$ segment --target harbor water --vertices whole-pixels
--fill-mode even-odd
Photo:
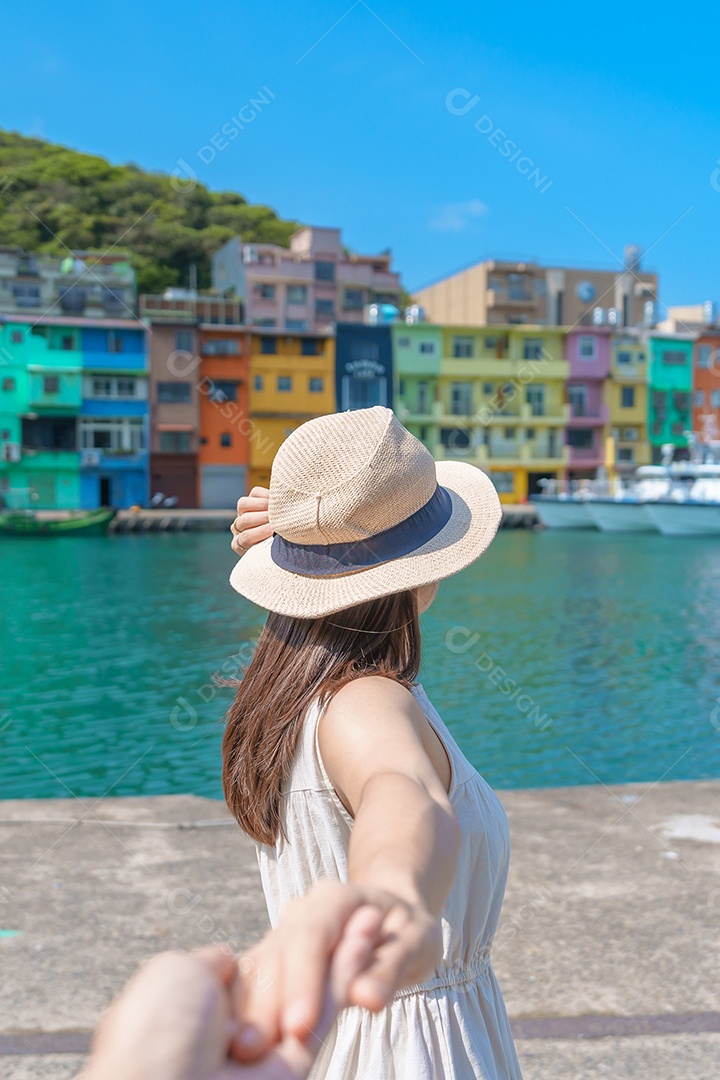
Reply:
[[[424,618],[423,684],[473,764],[498,788],[555,786],[720,777],[720,545],[716,539],[673,539],[655,535],[505,531],[477,565],[442,584],[437,601]],[[222,719],[233,690],[218,684],[217,675],[231,679],[248,659],[264,615],[237,596],[226,581],[234,561],[226,533],[175,533],[1,541],[2,607],[0,613],[0,795],[6,798],[191,793],[219,798]]]

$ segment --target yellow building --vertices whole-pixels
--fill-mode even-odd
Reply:
[[[504,503],[520,502],[541,489],[542,479],[563,479],[569,458],[564,436],[569,414],[565,390],[570,365],[564,358],[564,330],[550,327],[510,324],[476,328],[419,324],[392,328],[397,375],[396,410],[402,421],[421,438],[438,460],[454,458],[468,461],[489,473]],[[432,349],[439,352],[431,378],[426,368],[433,355]],[[424,367],[414,376],[413,357],[422,358]]]
[[[295,331],[289,334],[253,329],[251,339],[249,409],[251,424],[249,439],[249,489],[256,485],[268,487],[272,462],[280,445],[293,430],[309,419],[334,412],[336,407],[335,380],[335,343],[332,337]]]
[[[640,332],[623,331],[612,339],[610,377],[605,384],[605,402],[608,407],[610,430],[614,445],[615,469],[621,473],[631,472],[638,466],[652,463],[652,453],[648,437],[648,403],[647,346]]]

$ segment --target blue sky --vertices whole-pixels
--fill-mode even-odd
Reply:
[[[716,46],[719,15],[709,5],[604,7],[588,4],[398,2],[394,0],[242,3],[220,0],[204,5],[132,0],[107,6],[78,0],[69,6],[38,0],[3,10],[4,57],[0,70],[0,126],[152,169],[172,171],[182,159],[214,190],[231,189],[301,222],[342,226],[346,244],[362,252],[391,248],[407,287],[417,287],[489,255],[611,268],[627,242],[636,242],[649,252],[643,265],[661,274],[661,298],[668,304],[720,299],[720,63]],[[221,150],[198,152],[242,111],[249,123]],[[261,91],[268,104],[250,107]]]

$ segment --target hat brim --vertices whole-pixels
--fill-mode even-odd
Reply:
[[[370,568],[324,578],[296,574],[276,565],[271,558],[272,539],[265,540],[246,552],[230,574],[230,583],[237,592],[259,606],[274,612],[296,618],[318,618],[390,594],[422,586],[453,575],[468,566],[483,554],[493,540],[500,523],[502,512],[498,495],[489,477],[480,469],[466,462],[442,461],[436,463],[437,480],[449,493],[453,504],[450,519],[437,535],[412,552]]]

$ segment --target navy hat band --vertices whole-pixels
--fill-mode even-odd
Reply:
[[[327,577],[367,569],[406,555],[418,549],[438,534],[448,522],[452,514],[452,500],[447,490],[438,485],[432,497],[417,511],[393,527],[371,536],[349,542],[324,545],[308,545],[291,542],[276,533],[273,538],[270,552],[272,560],[277,566],[293,573],[309,577]]]

